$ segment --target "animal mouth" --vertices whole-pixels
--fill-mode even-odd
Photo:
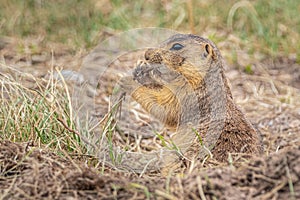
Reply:
[[[138,82],[144,86],[151,87],[156,87],[166,85],[170,83],[176,79],[176,78],[181,75],[177,72],[171,69],[164,63],[150,63],[144,60],[139,60],[137,63],[135,68],[133,72],[133,80],[137,81]]]

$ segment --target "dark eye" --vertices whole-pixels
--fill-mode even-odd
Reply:
[[[184,46],[178,43],[175,43],[171,48],[170,50],[175,50],[176,51],[182,49]]]

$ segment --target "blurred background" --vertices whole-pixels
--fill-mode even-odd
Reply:
[[[222,48],[228,49],[227,58],[234,63],[237,55],[235,51],[242,50],[249,55],[262,60],[269,56],[273,58],[283,56],[300,62],[300,35],[300,2],[293,0],[274,0],[266,1],[262,0],[246,1],[228,0],[224,1],[188,0],[184,1],[174,0],[164,0],[158,1],[150,0],[123,1],[119,0],[5,0],[0,0],[0,48],[6,43],[4,38],[31,39],[39,41],[39,45],[52,42],[62,44],[73,53],[83,50],[88,50],[92,48],[107,36],[134,28],[153,27],[167,28],[186,33],[193,33],[210,38]],[[39,49],[33,44],[29,48],[33,53]],[[22,51],[21,43],[18,50]],[[227,45],[222,44],[227,41]]]

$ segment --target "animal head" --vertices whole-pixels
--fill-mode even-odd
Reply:
[[[167,64],[175,66],[179,66],[184,63],[188,63],[196,67],[201,71],[204,72],[208,71],[212,63],[217,62],[222,59],[219,59],[220,55],[218,50],[216,46],[209,40],[196,35],[188,34],[176,34],[168,39],[161,44],[159,48],[152,49],[148,49],[145,53],[145,60],[150,63],[161,64]]]
[[[209,63],[217,60],[220,55],[218,50],[216,46],[209,40],[196,35],[188,34],[177,34],[173,36],[161,44],[160,48],[167,50],[171,52],[179,55],[185,59],[187,61],[196,66],[199,65],[205,65],[209,64]]]

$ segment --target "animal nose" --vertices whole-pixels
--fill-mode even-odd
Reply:
[[[144,59],[150,63],[160,63],[162,62],[162,58],[158,50],[156,49],[150,49],[146,50],[144,57],[146,58]]]
[[[145,52],[145,56],[144,54],[145,58],[146,59],[144,60],[149,61],[152,56],[154,53],[153,54],[154,49],[149,49]]]

